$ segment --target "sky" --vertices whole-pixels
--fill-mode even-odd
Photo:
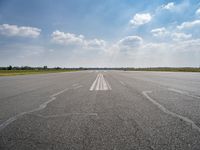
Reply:
[[[0,66],[32,66],[65,67],[200,67],[200,0],[176,0],[172,1],[164,0],[94,0],[6,0],[0,0]]]

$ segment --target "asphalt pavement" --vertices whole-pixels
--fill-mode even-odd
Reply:
[[[0,150],[7,150],[64,150],[68,149],[79,150],[101,150],[105,149],[110,150],[171,150],[200,150],[200,73],[163,72],[105,71],[100,71],[93,70],[89,71],[82,71],[63,73],[55,73],[39,75],[29,75],[9,77],[0,77]]]

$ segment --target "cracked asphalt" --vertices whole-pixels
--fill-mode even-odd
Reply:
[[[56,73],[41,75],[18,76],[12,77],[0,77],[0,150],[64,150],[69,149],[78,150],[82,149],[87,150],[103,149],[107,150],[132,150],[136,149],[145,150],[200,150],[200,73],[162,72],[143,72],[109,71],[79,71],[81,72],[60,73]],[[94,82],[98,75],[101,74],[101,78]],[[93,83],[96,88],[91,89]],[[110,89],[106,88],[109,84]]]

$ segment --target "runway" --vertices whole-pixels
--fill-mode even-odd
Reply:
[[[127,149],[158,150],[162,149],[169,150],[196,150],[200,149],[200,73],[162,72],[147,72],[96,70],[92,71],[81,71],[66,73],[56,73],[40,75],[17,76],[11,77],[0,77],[0,149],[4,150],[11,149],[29,150],[34,149],[56,149],[60,150],[65,149],[111,149],[116,150]]]

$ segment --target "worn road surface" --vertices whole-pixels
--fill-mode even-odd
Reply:
[[[12,77],[0,77],[0,150],[64,150],[68,149],[79,150],[101,150],[105,149],[110,150],[124,150],[128,149],[132,150],[136,149],[147,150],[200,150],[200,73],[150,72],[102,71],[79,71],[81,72],[60,73],[56,73],[41,75],[18,76]]]

